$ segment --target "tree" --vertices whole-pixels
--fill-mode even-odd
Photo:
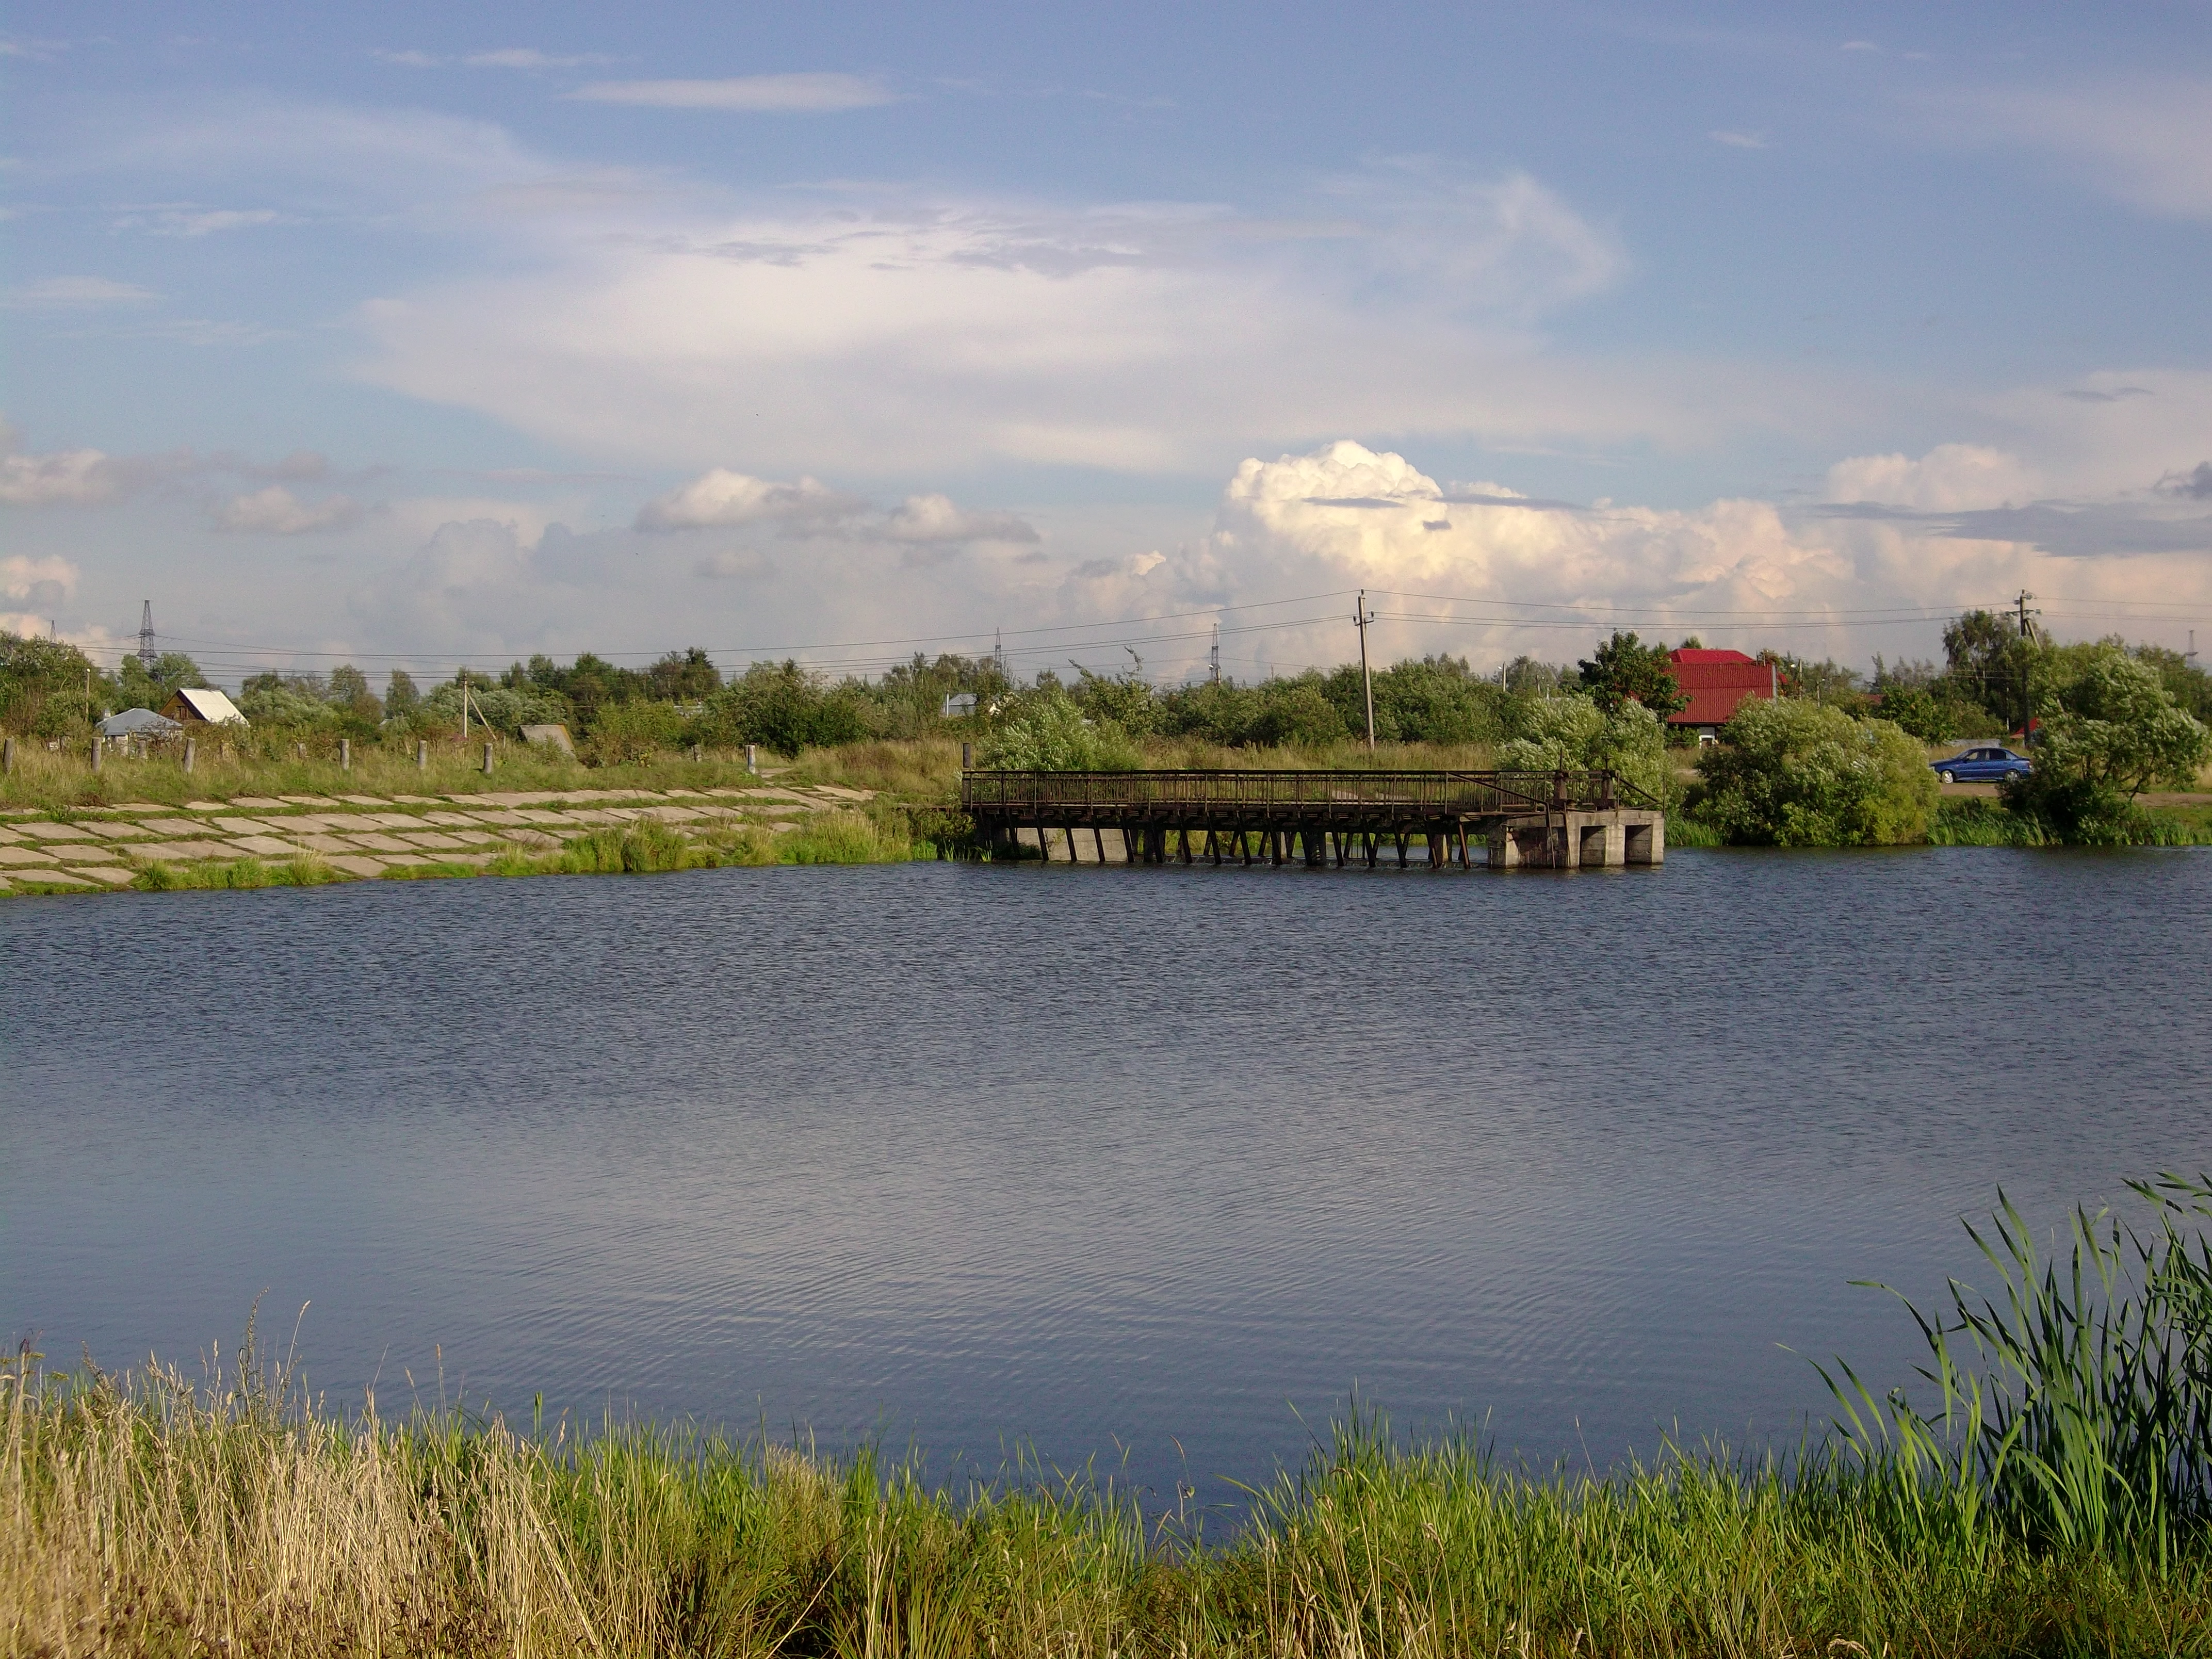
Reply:
[[[404,721],[414,714],[421,702],[421,695],[411,678],[404,671],[395,669],[391,673],[384,699],[385,708],[389,718]]]
[[[1601,712],[1611,714],[1625,702],[1636,701],[1662,720],[1688,707],[1689,699],[1681,691],[1664,645],[1644,646],[1636,633],[1615,631],[1610,640],[1598,647],[1594,659],[1578,662],[1583,687],[1593,696]]]
[[[2008,727],[2024,720],[2029,705],[2031,663],[2039,646],[2048,643],[2038,632],[2023,638],[2014,620],[1984,609],[1964,612],[1944,628],[1943,639],[1947,656],[1946,690],[1954,696],[1980,707]]]
[[[192,659],[182,653],[166,653],[160,655],[150,673],[136,656],[125,655],[121,663],[118,676],[118,690],[125,707],[144,707],[158,712],[179,689],[204,687],[206,679]]]
[[[1889,720],[1856,720],[1841,709],[1798,699],[1745,701],[1723,730],[1721,743],[1698,756],[1700,779],[1687,804],[1695,817],[1734,845],[1826,846],[1899,843],[1923,840],[1940,799],[1940,787],[1919,744]]]
[[[722,678],[705,648],[695,646],[682,653],[671,651],[644,671],[653,697],[675,703],[702,703],[722,685]]]
[[[1345,740],[1353,730],[1346,721],[1337,701],[1330,696],[1322,677],[1311,672],[1291,678],[1270,680],[1256,689],[1257,708],[1249,730],[1248,741],[1257,744],[1317,747]],[[1378,710],[1378,735],[1382,732]],[[1356,680],[1358,670],[1350,671]]]
[[[1119,675],[1107,677],[1071,661],[1079,678],[1072,695],[1075,702],[1085,717],[1096,722],[1110,722],[1130,734],[1142,734],[1156,728],[1158,712],[1153,690],[1142,675],[1142,660],[1133,653],[1133,666]]]
[[[873,734],[874,709],[864,690],[855,681],[827,687],[791,659],[781,664],[755,663],[711,697],[696,728],[702,740],[729,744],[759,742],[782,755],[795,755],[805,747],[821,747],[856,741]]]
[[[1462,744],[1496,738],[1501,732],[1500,692],[1486,681],[1475,676],[1467,660],[1446,655],[1404,659],[1374,678],[1378,729],[1387,723],[1400,741],[1446,744]]]
[[[2112,641],[2051,653],[2037,701],[2040,727],[2030,775],[2007,782],[2007,806],[2036,817],[2063,840],[2092,842],[2140,841],[2145,826],[2134,797],[2155,786],[2189,787],[2212,753],[2212,732],[2178,706],[2157,670]]]
[[[105,714],[114,699],[114,687],[76,647],[47,638],[0,630],[0,730],[44,738],[61,738],[82,730],[88,713]]]
[[[1055,687],[1027,696],[984,741],[980,759],[987,768],[1012,770],[1133,770],[1140,763],[1135,746],[1116,728],[1088,721],[1073,698]]]

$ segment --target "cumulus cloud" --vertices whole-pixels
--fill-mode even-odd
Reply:
[[[57,601],[74,593],[79,581],[79,569],[72,562],[58,556],[37,556],[14,555],[0,559],[0,598],[42,604]]]
[[[821,521],[848,517],[860,510],[862,504],[805,476],[793,483],[771,482],[717,466],[675,491],[647,504],[636,515],[635,528],[648,531],[673,531],[732,526],[769,521]]]
[[[314,502],[304,502],[281,484],[273,484],[256,492],[240,495],[216,505],[210,515],[215,528],[227,532],[285,536],[307,534],[348,526],[360,520],[361,507],[346,495],[333,495]]]
[[[153,302],[160,297],[154,290],[97,276],[63,276],[19,285],[7,291],[0,303],[15,309],[85,309],[138,306]]]
[[[1942,512],[2006,506],[2029,499],[2037,493],[2037,480],[2015,456],[1983,446],[1954,442],[1938,447],[1916,460],[1899,453],[1850,458],[1833,465],[1827,473],[1826,499],[1836,503],[1874,503],[1918,510]]]
[[[16,507],[86,506],[112,501],[124,493],[132,481],[131,469],[100,451],[88,448],[37,454],[17,453],[11,429],[0,434],[0,502]]]
[[[703,109],[752,112],[835,112],[890,103],[895,95],[873,79],[844,73],[796,73],[714,79],[667,79],[592,82],[569,95],[581,100],[676,109]]]
[[[1033,545],[1042,539],[1036,529],[1019,516],[1010,513],[979,513],[963,509],[941,493],[910,496],[885,519],[881,533],[890,541],[910,544],[944,545],[985,540]]]

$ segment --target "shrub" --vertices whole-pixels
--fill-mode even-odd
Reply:
[[[1364,734],[1364,715],[1359,727],[1352,728],[1326,690],[1319,675],[1308,674],[1288,679],[1270,681],[1257,689],[1258,709],[1248,730],[1247,742],[1268,745],[1298,745],[1316,747],[1344,740],[1356,730]]]
[[[1013,770],[1130,770],[1138,769],[1141,760],[1133,744],[1116,726],[1092,725],[1064,692],[1054,690],[1025,699],[983,744],[980,758],[984,767]]]
[[[1691,811],[1730,843],[1795,846],[1890,844],[1924,840],[1941,792],[1919,744],[1888,720],[1857,721],[1838,709],[1796,699],[1745,702],[1723,732],[1723,742],[1699,757],[1700,782],[1688,802]]]
[[[1659,716],[1636,701],[1624,700],[1609,716],[1589,696],[1574,695],[1554,697],[1517,699],[1511,713],[1515,736],[1498,750],[1498,764],[1507,770],[1610,769],[1620,774],[1634,787],[1659,799],[1666,799],[1670,773],[1665,752],[1666,732]]]
[[[872,708],[864,689],[851,682],[826,687],[793,660],[781,664],[757,663],[709,698],[695,730],[698,740],[730,747],[754,742],[789,757],[809,747],[825,747],[860,741],[874,734]]]
[[[578,749],[579,758],[593,766],[647,763],[661,752],[676,748],[684,736],[685,721],[673,704],[641,701],[618,704],[601,710],[588,738]]]

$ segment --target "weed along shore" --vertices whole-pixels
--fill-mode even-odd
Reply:
[[[1830,1364],[1838,1427],[1778,1455],[1676,1446],[1609,1473],[1527,1470],[1467,1437],[1410,1443],[1358,1410],[1316,1442],[1304,1465],[1247,1488],[1242,1512],[1212,1516],[1089,1472],[1063,1477],[1018,1452],[994,1477],[933,1484],[924,1467],[674,1425],[509,1423],[494,1411],[335,1412],[246,1340],[192,1377],[171,1368],[47,1374],[27,1344],[0,1366],[0,1652],[578,1655],[1443,1656],[2202,1653],[2212,1648],[2212,1396],[2197,1312],[2212,1288],[2205,1177],[2130,1183],[2152,1208],[2121,1220],[2081,1211],[2047,1259],[2009,1204],[1980,1229],[2000,1293],[1986,1300],[1954,1282],[1948,1305],[1912,1313],[1929,1336],[1924,1388],[1878,1400],[1846,1364]]]

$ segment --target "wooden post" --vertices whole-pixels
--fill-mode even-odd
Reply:
[[[339,742],[338,762],[342,770],[350,770],[350,738],[342,738]]]
[[[12,775],[15,769],[17,746],[15,738],[11,735],[0,739],[0,775]]]
[[[428,746],[427,740],[418,739],[416,750],[416,761],[419,770],[427,770],[428,754]]]
[[[185,741],[181,770],[188,775],[194,770],[197,755],[196,739],[188,737]]]
[[[101,737],[95,732],[91,741],[90,769],[95,775],[102,772],[104,744]]]

